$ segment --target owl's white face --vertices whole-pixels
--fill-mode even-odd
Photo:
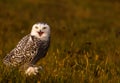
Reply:
[[[49,25],[42,23],[38,23],[34,24],[31,31],[31,35],[41,39],[42,40],[48,40],[48,39],[50,35],[50,29]]]

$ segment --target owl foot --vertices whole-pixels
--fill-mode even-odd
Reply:
[[[38,70],[43,70],[43,68],[41,66],[35,67],[30,66],[30,68],[29,66],[25,72],[25,74],[29,76],[32,75],[38,75],[36,74],[40,71]]]

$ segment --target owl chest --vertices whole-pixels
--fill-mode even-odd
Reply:
[[[23,49],[24,50],[22,50],[24,55],[28,57],[31,56],[31,57],[36,55],[39,47],[37,44],[38,43],[31,43],[31,42],[27,44],[26,45]]]

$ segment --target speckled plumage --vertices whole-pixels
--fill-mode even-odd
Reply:
[[[50,30],[48,25],[42,23],[38,23],[34,25],[33,25],[32,29],[31,34],[29,34],[22,38],[21,40],[15,48],[4,58],[3,63],[8,66],[15,66],[13,67],[19,66],[23,66],[25,64],[35,65],[38,60],[46,55],[46,53],[47,53],[50,42]],[[49,30],[44,30],[44,27],[47,27],[48,29]],[[39,31],[42,32],[43,32],[41,36],[41,32],[39,35]]]
[[[16,47],[17,48],[15,48],[8,54],[7,55],[4,59],[4,63],[7,65],[12,66],[17,66],[21,65],[25,63],[28,63],[35,64],[38,60],[39,59],[45,56],[46,53],[48,49],[50,41],[42,41],[39,39],[33,36],[28,35],[26,36],[20,41]],[[31,36],[32,40],[33,41],[29,40]]]

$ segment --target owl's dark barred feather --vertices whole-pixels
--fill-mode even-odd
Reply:
[[[11,66],[15,66],[24,65],[25,63],[29,64],[33,64],[34,65],[38,60],[46,55],[50,42],[50,40],[46,41],[41,41],[40,39],[33,36],[28,35],[24,37],[23,37],[21,41],[20,41],[16,47],[16,48],[13,49],[4,59],[4,64]],[[31,38],[33,40],[30,40],[30,36]]]

